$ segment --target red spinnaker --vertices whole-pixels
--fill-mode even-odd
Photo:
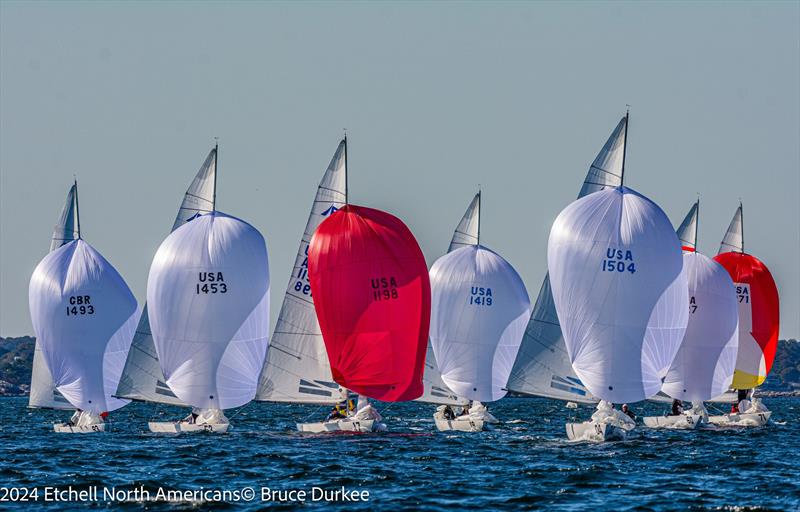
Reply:
[[[428,270],[424,257],[414,236],[401,220],[383,211],[348,204],[320,224],[313,236],[309,249],[308,267],[313,300],[335,381],[348,389],[368,397],[384,401],[408,401],[420,397],[423,392],[422,378],[429,331],[431,300]]]
[[[779,332],[779,298],[776,285],[770,272],[763,262],[748,253],[728,252],[717,255],[714,260],[721,264],[729,273],[736,286],[740,308],[740,357],[742,350],[742,341],[741,337],[749,333],[762,350],[766,373],[762,375],[756,375],[755,381],[746,377],[753,372],[741,373],[740,365],[741,359],[737,362],[737,374],[734,379],[733,387],[739,389],[751,388],[761,384],[770,370],[775,356]],[[748,320],[745,308],[750,304],[751,326],[746,325]]]

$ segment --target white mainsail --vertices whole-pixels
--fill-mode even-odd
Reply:
[[[117,391],[114,395],[123,398],[177,405],[183,405],[167,384],[160,367],[150,327],[147,305],[145,304]],[[187,222],[212,211],[214,207],[214,196],[218,149],[214,148],[210,152],[185,194],[171,230],[173,231]]]
[[[480,245],[470,245],[452,251],[438,259],[430,270],[432,304],[430,338],[443,380],[447,386],[461,396],[482,402],[495,401],[505,396],[507,380],[516,357],[520,342],[530,315],[530,301],[522,279],[509,263],[493,251]]]
[[[138,318],[138,310],[135,298],[123,279],[108,261],[86,242],[78,238],[49,253],[34,270],[29,287],[29,302],[33,326],[43,355],[58,390],[74,407],[97,414],[117,409],[129,402],[113,398]]]
[[[725,268],[706,256],[696,251],[696,230],[699,204],[699,200],[692,208],[677,233],[684,247],[683,261],[689,289],[689,320],[683,341],[663,384],[662,391],[671,397],[696,403],[710,400],[724,394],[732,383],[736,362],[738,346],[738,305],[733,281]]]
[[[56,388],[38,339],[35,344],[30,390],[29,407],[36,408],[73,409],[73,407]],[[63,245],[79,238],[79,226],[77,198],[77,185],[75,182],[69,189],[65,205],[59,217],[59,221],[54,228],[50,248],[51,252]]]
[[[333,380],[326,350],[314,308],[308,276],[308,249],[311,238],[318,225],[330,215],[346,204],[346,141],[342,139],[319,185],[297,254],[280,313],[273,333],[260,379],[256,400],[297,403],[331,404],[340,402],[347,398],[347,391]]]
[[[147,293],[151,328],[159,361],[168,386],[183,403],[203,409],[227,409],[243,405],[254,398],[269,339],[269,268],[266,244],[261,234],[248,223],[214,210],[179,227],[164,240],[155,255],[148,278]]]
[[[591,194],[575,201],[564,209],[555,220],[548,241],[548,264],[554,301],[573,368],[587,389],[595,396],[611,402],[636,402],[657,394],[683,339],[688,320],[687,284],[679,241],[667,216],[654,202],[629,188],[621,186]]]
[[[514,365],[507,387],[511,391],[524,394],[585,403],[596,401],[586,389],[574,373],[568,356],[551,291],[549,273],[545,278],[537,298]],[[627,120],[624,116],[620,121],[591,165],[581,188],[578,198],[611,187],[621,186],[622,167]]]
[[[733,252],[743,253],[743,232],[742,205],[740,203],[722,241],[718,254]]]
[[[480,206],[481,194],[479,191],[472,200],[455,230],[448,249],[448,253],[462,247],[477,245],[479,243],[480,215]]]

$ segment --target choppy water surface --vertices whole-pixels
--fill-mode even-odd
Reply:
[[[313,487],[370,491],[369,503],[339,503],[345,509],[363,508],[451,510],[537,508],[562,509],[730,509],[745,507],[785,510],[800,509],[800,401],[793,399],[766,400],[774,415],[768,427],[709,431],[654,431],[641,427],[626,443],[572,444],[565,440],[564,422],[576,413],[558,402],[538,399],[504,399],[491,409],[504,423],[491,433],[437,433],[431,417],[433,406],[414,403],[380,406],[392,432],[377,434],[298,435],[293,423],[323,416],[326,411],[315,407],[254,403],[230,415],[234,429],[226,435],[157,436],[145,431],[148,419],[175,419],[187,413],[177,408],[134,403],[112,414],[112,433],[75,435],[53,433],[50,423],[67,418],[65,412],[26,409],[26,398],[0,399],[0,485],[43,489],[48,486],[135,488],[141,486],[155,494],[158,489],[255,489],[306,489],[310,493]],[[146,504],[148,510],[204,508],[225,509],[225,504]],[[258,510],[266,505],[258,499],[226,506],[230,509]],[[640,405],[635,412],[662,413],[665,405]],[[79,504],[49,504],[52,509],[72,510]],[[586,419],[591,411],[582,407],[576,414]],[[94,507],[112,507],[120,503],[99,502]],[[127,508],[142,509],[142,503],[128,503]]]

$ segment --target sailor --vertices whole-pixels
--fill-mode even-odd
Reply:
[[[346,411],[346,407],[347,407],[345,402],[335,405],[324,421],[329,421],[337,419],[345,418],[347,415]]]
[[[191,413],[185,418],[182,421],[189,424],[195,424],[200,412],[197,408],[193,407]]]
[[[678,416],[682,414],[683,412],[683,408],[682,401],[677,399],[674,399],[672,403],[671,414],[673,416]]]
[[[443,411],[442,412],[444,419],[448,420],[452,420],[456,417],[455,413],[453,409],[450,405],[446,405]]]
[[[464,416],[469,415],[471,402],[466,404],[462,407],[462,410],[461,415]]]
[[[355,402],[351,397],[347,402],[347,415],[350,416],[354,415],[356,412],[356,406]]]
[[[636,420],[636,416],[629,407],[628,404],[623,404],[621,409],[624,414],[625,414],[633,420],[635,421]]]
[[[67,425],[71,426],[75,426],[77,425],[79,420],[82,413],[82,409],[76,409],[75,413],[73,414],[69,420],[68,419]]]

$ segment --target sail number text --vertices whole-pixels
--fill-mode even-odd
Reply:
[[[606,257],[602,262],[602,270],[610,272],[628,272],[632,274],[636,272],[635,264],[632,252],[633,251],[616,249],[608,247]]]
[[[301,293],[310,297],[312,294],[308,274],[308,255],[309,247],[306,243],[305,248],[305,255],[302,263],[293,277],[295,281],[292,286],[295,291]]]
[[[69,304],[67,307],[67,316],[92,315],[95,313],[95,308],[91,303],[91,299],[90,295],[69,296]]]
[[[397,299],[399,296],[397,287],[398,285],[395,277],[379,277],[371,279],[372,295],[373,301],[381,301]]]
[[[747,285],[736,285],[736,291],[739,303],[743,303],[746,304],[750,303],[750,299],[749,286]]]
[[[698,307],[697,305],[695,296],[691,296],[690,299],[689,310],[691,314],[693,314],[697,311]]]
[[[227,285],[224,281],[224,277],[222,272],[199,272],[198,277],[198,282],[196,285],[196,294],[215,294],[220,293],[222,294],[227,293],[228,289]]]
[[[469,304],[473,305],[482,306],[492,306],[493,303],[492,290],[490,287],[480,287],[472,286],[471,289]]]

